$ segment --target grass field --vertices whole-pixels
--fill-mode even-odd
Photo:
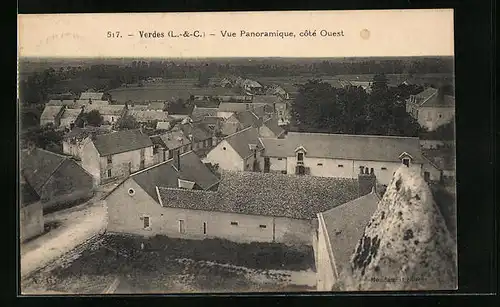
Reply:
[[[36,275],[22,287],[24,292],[35,292],[52,291],[69,293],[92,294],[101,293],[115,281],[119,284],[114,293],[173,293],[196,292],[252,292],[297,291],[314,291],[315,286],[314,259],[312,248],[308,247],[292,248],[277,244],[239,244],[224,240],[211,239],[202,241],[173,239],[161,236],[145,239],[139,237],[108,234],[95,250],[90,249],[83,252],[80,257],[65,267],[59,267],[48,273]],[[139,246],[142,242],[145,247],[143,251]]]

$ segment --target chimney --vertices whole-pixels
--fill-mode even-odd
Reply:
[[[376,177],[373,168],[369,169],[370,168],[364,168],[365,172],[360,166],[360,172],[358,175],[358,191],[359,195],[357,196],[361,197],[370,193],[375,190],[376,186]]]

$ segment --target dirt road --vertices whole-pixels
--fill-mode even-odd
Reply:
[[[93,198],[83,204],[67,209],[48,214],[44,216],[44,220],[45,224],[58,224],[58,227],[26,243],[21,245],[21,279],[25,278],[31,273],[38,269],[43,267],[56,260],[97,234],[105,231],[107,220],[107,210],[104,203],[101,199],[104,195],[114,187],[114,183],[100,188],[96,193]]]

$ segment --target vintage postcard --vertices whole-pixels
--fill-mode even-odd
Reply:
[[[308,292],[454,290],[458,286],[456,232],[454,41],[453,9],[431,10],[241,12],[18,15],[18,95],[20,140],[19,261],[20,293],[24,295],[139,294],[190,293]]]

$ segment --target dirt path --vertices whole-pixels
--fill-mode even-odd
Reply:
[[[114,185],[108,185],[97,191],[94,197],[85,203],[68,209],[55,212],[44,216],[44,223],[52,223],[56,222],[60,224],[58,227],[33,240],[21,245],[21,278],[23,279],[28,275],[36,270],[41,268],[56,260],[72,250],[76,247],[95,235],[105,231],[107,220],[107,210],[104,203],[100,200],[106,192],[113,188]]]

